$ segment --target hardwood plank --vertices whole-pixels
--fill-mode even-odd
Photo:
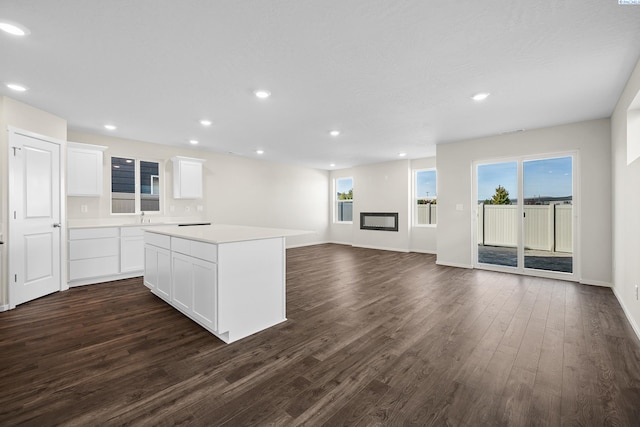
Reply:
[[[640,416],[640,344],[610,289],[590,287],[568,282],[436,265],[434,255],[383,251],[328,244],[287,250],[287,322],[228,346],[151,294],[138,278],[70,289],[0,313],[0,425],[275,425],[541,425],[613,425],[637,427]]]

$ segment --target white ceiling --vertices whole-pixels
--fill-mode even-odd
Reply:
[[[158,143],[188,146],[188,139],[198,139],[202,149],[258,157],[254,150],[264,148],[266,159],[325,169],[338,168],[395,159],[404,151],[409,159],[435,155],[435,144],[609,116],[640,54],[640,6],[618,5],[616,0],[441,1],[411,0],[216,0],[1,0],[0,18],[18,22],[31,30],[30,36],[21,38],[0,33],[0,82],[20,82],[30,89],[18,94],[2,85],[1,93],[68,119],[70,129]],[[261,87],[272,92],[271,98],[259,101],[252,92]],[[491,96],[481,104],[469,98],[477,92],[491,92]],[[201,118],[210,118],[214,124],[207,128],[198,124]],[[343,133],[335,139],[327,134],[334,127]],[[118,126],[112,133],[102,127],[109,122]]]

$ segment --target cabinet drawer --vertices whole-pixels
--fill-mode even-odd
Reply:
[[[119,253],[119,242],[117,238],[97,238],[99,239],[76,240],[69,241],[69,260],[76,260],[112,256],[117,256]]]
[[[143,228],[141,227],[131,226],[133,227],[121,227],[120,230],[120,236],[122,237],[137,236],[143,236],[144,234]]]
[[[87,278],[114,275],[119,273],[119,256],[112,256],[110,257],[104,257],[70,261],[69,264],[69,280],[75,280]]]
[[[212,262],[217,262],[217,245],[213,244],[196,241],[191,241],[191,256]]]
[[[211,262],[217,262],[217,245],[208,243],[173,237],[171,239],[171,250],[173,251]]]
[[[72,229],[69,230],[69,240],[90,239],[98,238],[119,237],[119,231],[117,227],[106,227],[102,228],[94,228]]]
[[[167,249],[171,249],[171,240],[170,236],[160,234],[145,232],[144,235],[144,243]]]
[[[171,249],[172,251],[188,255],[192,254],[191,253],[191,242],[190,240],[173,237],[171,239]]]

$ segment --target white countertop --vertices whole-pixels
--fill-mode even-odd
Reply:
[[[148,232],[166,235],[209,243],[220,244],[244,241],[257,240],[300,235],[311,234],[314,232],[304,230],[286,229],[255,227],[218,224],[214,225],[181,227],[171,226],[161,226],[144,229]]]
[[[92,228],[119,227],[145,227],[168,226],[175,226],[179,224],[191,224],[206,223],[211,221],[190,218],[182,220],[178,219],[174,220],[160,220],[154,219],[154,222],[147,222],[143,223],[137,222],[123,222],[122,220],[118,221],[117,219],[104,219],[82,220],[69,220],[67,224],[67,229]]]

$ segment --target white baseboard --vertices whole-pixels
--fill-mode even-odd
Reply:
[[[330,243],[334,243],[333,242],[325,241],[319,241],[317,242],[303,243],[299,244],[289,245],[286,246],[286,249],[297,248],[301,247],[312,246]]]
[[[407,249],[391,248],[387,247],[383,247],[364,245],[352,245],[353,247],[378,250],[392,251],[397,252],[407,253],[410,251]]]
[[[612,284],[608,282],[597,281],[593,280],[584,279],[580,279],[578,282],[582,284],[595,286],[612,288]]]
[[[619,294],[618,293],[615,287],[611,287],[615,296],[623,310],[624,313],[627,319],[631,325],[639,340],[640,340],[640,327],[635,321],[631,315],[630,311],[628,310]]]
[[[426,254],[437,255],[437,252],[433,251],[422,250],[418,249],[411,249],[408,251],[412,252]]]
[[[326,243],[328,243],[342,245],[348,246],[352,246],[352,243],[348,242],[336,241],[330,241]]]
[[[3,305],[0,305],[0,312],[3,312],[9,310],[9,305],[7,304]]]
[[[465,264],[453,263],[444,262],[437,260],[436,261],[436,265],[437,265],[460,268],[471,269],[473,268],[473,266],[469,264]]]

